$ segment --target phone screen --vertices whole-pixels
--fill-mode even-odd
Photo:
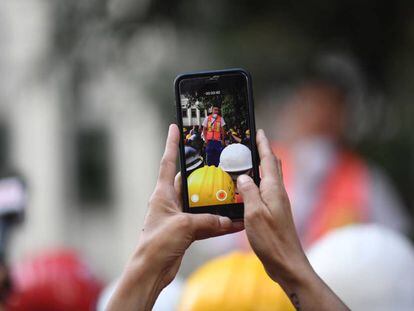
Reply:
[[[252,127],[250,115],[252,107],[249,103],[248,96],[248,83],[246,75],[239,73],[229,73],[209,76],[183,78],[178,85],[181,108],[182,140],[182,146],[184,146],[185,170],[183,179],[186,183],[187,200],[190,211],[196,209],[202,212],[212,206],[232,207],[243,206],[243,200],[237,189],[237,177],[242,174],[247,174],[254,178],[254,163],[251,150],[252,146],[252,140],[250,134]]]

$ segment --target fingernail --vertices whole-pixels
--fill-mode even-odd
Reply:
[[[230,218],[222,216],[219,217],[220,227],[227,227],[232,224],[232,222]]]
[[[242,176],[241,174],[238,178],[238,180],[237,180],[239,185],[241,185],[246,183],[250,181],[250,177],[244,174]]]
[[[169,125],[169,132],[171,132],[175,126],[176,125],[172,123],[172,124]]]

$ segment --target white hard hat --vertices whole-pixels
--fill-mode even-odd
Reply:
[[[251,153],[250,149],[246,146],[242,144],[238,143],[234,143],[229,145],[222,150],[220,157],[220,161],[219,165],[224,171],[229,172],[235,172],[248,170],[252,168],[252,160]]]
[[[352,310],[373,310],[377,311],[388,310],[414,310],[414,248],[410,241],[401,234],[376,224],[368,225],[353,225],[334,230],[316,243],[308,252],[308,258],[315,271],[347,305]]]

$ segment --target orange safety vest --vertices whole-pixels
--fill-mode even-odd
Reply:
[[[206,137],[207,141],[214,140],[220,141],[221,139],[221,127],[222,119],[220,115],[217,115],[216,120],[215,118],[214,120],[212,115],[209,115],[207,121],[207,133]]]
[[[368,202],[369,198],[369,170],[365,162],[357,155],[349,151],[340,151],[336,163],[326,177],[321,186],[318,199],[307,222],[305,232],[301,239],[305,247],[309,246],[332,229],[353,223],[365,222],[369,220],[370,214]],[[281,158],[285,184],[288,192],[292,182],[293,168],[289,154],[286,149],[273,146],[273,150],[278,157]]]

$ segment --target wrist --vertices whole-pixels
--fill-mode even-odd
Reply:
[[[152,264],[149,257],[138,248],[134,253],[125,268],[120,280],[119,280],[116,291],[107,310],[151,310],[154,303],[158,295],[162,289],[160,285],[162,276]],[[123,308],[117,308],[121,306]]]
[[[318,277],[311,266],[307,265],[308,266],[297,267],[291,275],[280,278],[278,282],[286,291],[290,292],[297,291],[297,289],[309,289],[312,284],[314,284],[316,278]]]
[[[125,268],[124,274],[128,276],[132,283],[136,283],[144,281],[147,283],[156,279],[159,274],[151,263],[150,257],[138,251],[136,251],[130,259]]]
[[[305,261],[300,264],[289,266],[292,267],[283,271],[283,273],[278,273],[276,277],[270,277],[279,284],[292,302],[296,309],[300,309],[298,302],[298,296],[302,297],[304,293],[313,294],[316,292],[319,287],[321,280],[305,257]]]
[[[349,311],[349,309],[340,299],[324,282],[317,274],[309,264],[307,268],[303,270],[298,270],[294,277],[282,279],[279,284],[291,301],[296,310],[302,310],[302,307],[307,310],[345,310]]]
[[[278,283],[284,288],[302,287],[306,286],[311,283],[316,274],[310,264],[305,255],[303,253],[303,258],[300,258],[300,260],[290,260],[281,264],[271,263],[266,269],[269,275],[274,281]]]

